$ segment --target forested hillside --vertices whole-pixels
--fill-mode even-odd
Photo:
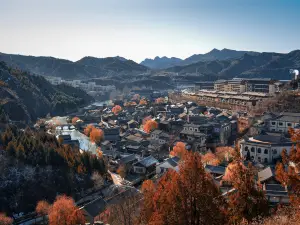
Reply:
[[[0,96],[1,94],[0,107],[7,117],[7,118],[16,121],[21,121],[30,122],[36,120],[36,118],[45,116],[49,113],[52,115],[61,115],[77,109],[78,107],[83,106],[93,101],[93,98],[86,94],[84,91],[64,85],[54,86],[49,83],[46,79],[40,76],[32,75],[27,72],[24,72],[20,70],[8,68],[6,64],[2,62],[0,65]]]

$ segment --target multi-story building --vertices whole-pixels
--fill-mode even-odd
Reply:
[[[214,82],[214,90],[219,91],[226,91],[228,82],[227,80],[218,80]]]
[[[260,130],[265,130],[273,132],[283,132],[287,133],[290,127],[291,128],[299,128],[300,124],[300,113],[294,113],[284,112],[278,115],[269,113],[264,115],[262,118],[263,120],[259,127]]]
[[[233,80],[229,80],[227,84],[227,91],[234,92],[242,93],[246,91],[246,81],[241,79],[231,79]]]
[[[244,138],[240,143],[240,155],[246,159],[259,163],[263,163],[268,164],[273,163],[280,158],[281,153],[283,149],[286,149],[289,154],[290,149],[293,144],[290,140],[280,135],[268,135],[263,134],[248,138]]]
[[[231,80],[219,80],[215,81],[214,86],[214,90],[218,91],[233,92],[241,93],[248,92],[258,92],[274,94],[275,93],[280,92],[281,88],[283,84],[282,82],[277,82],[268,78],[257,78],[253,79],[239,78],[234,78]]]
[[[249,92],[260,92],[269,93],[270,91],[270,84],[271,84],[275,81],[273,81],[269,78],[254,78],[252,79],[244,79],[246,83],[246,91]]]
[[[195,91],[202,90],[202,89],[207,90],[213,90],[214,88],[214,81],[203,81],[199,82],[196,82],[195,85]]]

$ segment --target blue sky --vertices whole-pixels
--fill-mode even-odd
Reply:
[[[145,58],[153,58],[157,56],[163,56],[185,58],[193,54],[205,53],[214,48],[226,48],[242,50],[286,52],[300,48],[300,31],[299,27],[300,21],[300,0],[164,0],[0,0],[0,52],[42,56],[51,56],[68,59],[75,61],[85,56],[105,57],[119,55],[139,62]]]

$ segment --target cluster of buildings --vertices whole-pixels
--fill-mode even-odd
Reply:
[[[273,80],[269,78],[252,78],[254,79],[248,78],[249,79],[243,78],[234,78],[230,80],[205,81],[201,82],[196,82],[195,85],[195,89],[196,91],[204,89],[207,90],[211,90],[227,92],[238,92],[236,93],[253,92],[265,93],[274,94],[280,92],[280,91],[282,87],[287,81],[279,81]]]
[[[270,204],[285,203],[289,202],[288,190],[276,180],[274,171],[276,163],[281,157],[281,153],[285,148],[289,152],[294,143],[288,137],[289,128],[300,129],[300,113],[267,113],[254,117],[250,116],[244,111],[225,110],[215,107],[210,107],[192,102],[179,102],[171,104],[166,99],[165,103],[153,103],[153,99],[163,96],[163,93],[155,92],[151,90],[134,90],[131,95],[137,94],[151,100],[145,105],[140,105],[136,99],[136,104],[127,104],[120,100],[116,103],[123,108],[118,114],[112,112],[112,106],[94,106],[84,109],[80,114],[73,115],[80,118],[79,122],[73,126],[56,128],[57,135],[67,144],[78,145],[85,151],[90,151],[96,154],[100,147],[113,180],[114,185],[128,187],[138,187],[144,179],[156,179],[170,169],[179,171],[180,158],[169,154],[178,142],[183,142],[187,151],[194,151],[203,154],[210,152],[214,153],[217,147],[231,146],[229,147],[239,146],[240,153],[246,164],[251,161],[257,169],[257,179],[262,186]],[[266,91],[257,92],[249,91],[239,91],[232,86],[233,90],[201,90],[194,94],[200,99],[215,102],[221,107],[221,103],[246,105],[250,107],[265,98],[269,97],[270,93]],[[224,196],[229,195],[233,188],[222,180],[230,163],[227,159],[217,166],[209,163],[205,164],[205,170],[212,175],[222,192]],[[87,143],[87,136],[84,143],[81,139],[77,141],[77,137],[82,137],[84,130],[90,123],[104,132],[104,140],[97,146]],[[253,128],[251,136],[244,136],[236,143],[239,133],[239,123],[244,120]],[[143,130],[143,126],[148,119],[157,122],[157,127],[148,133]],[[88,203],[85,212],[90,214]],[[103,203],[103,199],[99,197],[99,202]],[[69,133],[64,133],[68,130],[74,130]]]
[[[44,77],[53,85],[57,85],[64,84],[77,88],[79,88],[85,91],[89,94],[93,96],[104,93],[114,91],[116,90],[116,87],[113,85],[107,85],[103,86],[101,85],[97,85],[96,82],[90,81],[85,82],[81,80],[64,80],[60,77],[54,77],[50,76],[52,77]]]

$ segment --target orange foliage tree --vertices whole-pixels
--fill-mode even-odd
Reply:
[[[239,224],[243,221],[251,222],[254,218],[255,219],[259,217],[264,217],[268,215],[269,211],[268,203],[263,192],[257,185],[255,179],[255,174],[254,169],[250,163],[247,169],[244,165],[240,159],[236,159],[233,163],[229,164],[225,172],[223,179],[230,182],[235,190],[229,194],[228,205],[229,224]]]
[[[283,150],[281,154],[282,159],[282,163],[277,163],[276,168],[275,175],[276,173],[276,178],[282,185],[286,187],[290,187],[290,193],[289,193],[292,205],[298,212],[300,215],[300,178],[299,174],[300,170],[300,130],[298,129],[296,130],[290,129],[291,141],[296,142],[296,146],[292,146],[292,147],[288,156],[286,150]]]
[[[43,201],[39,201],[36,207],[36,210],[35,210],[37,214],[43,217],[43,221],[45,224],[46,217],[49,212],[51,206],[50,205],[47,201],[41,200]]]
[[[155,101],[156,104],[161,104],[165,103],[165,99],[161,97],[159,99],[158,97]]]
[[[177,142],[175,146],[174,146],[172,151],[170,153],[171,156],[178,156],[179,158],[183,158],[187,152],[186,148],[186,144],[182,142]]]
[[[13,223],[13,219],[7,216],[3,213],[0,212],[0,225],[12,225]]]
[[[72,118],[72,124],[75,125],[78,120],[79,120],[81,119],[77,117],[73,117],[75,118]]]
[[[216,157],[216,155],[210,152],[206,153],[206,154],[202,156],[202,161],[203,163],[216,166],[220,164],[220,160]]]
[[[150,116],[148,116],[144,118],[142,122],[143,125],[145,125],[147,121],[151,120],[153,118]]]
[[[147,105],[147,100],[146,99],[142,99],[139,101],[139,105]]]
[[[216,152],[215,154],[217,158],[218,158],[220,162],[224,161],[228,161],[234,156],[235,150],[234,148],[227,146],[225,147],[218,147],[216,148]]]
[[[90,140],[95,143],[100,144],[100,143],[103,139],[104,138],[104,134],[102,130],[94,127],[94,129],[93,127],[90,133]]]
[[[85,219],[81,211],[77,208],[73,199],[64,195],[62,196],[58,196],[52,206],[49,212],[49,225],[72,225],[85,224]]]
[[[158,127],[158,123],[156,121],[152,120],[148,120],[143,127],[144,131],[147,133],[149,133],[155,129],[159,128]]]
[[[84,133],[86,136],[90,136],[91,131],[95,128],[92,124],[91,124],[87,125],[88,126],[84,129]]]
[[[200,153],[188,152],[184,160],[179,166],[179,173],[173,170],[170,170],[166,173],[163,176],[155,186],[150,180],[144,185],[142,187],[143,199],[140,217],[140,224],[163,225],[178,225],[187,224],[191,225],[204,224],[226,224],[225,203],[221,193],[211,177],[206,173],[201,161]]]
[[[118,114],[122,111],[122,107],[118,105],[116,105],[112,108],[112,112],[116,115]]]
[[[136,106],[138,104],[136,102],[132,101],[128,102],[127,102],[123,105],[126,107],[132,106]]]

